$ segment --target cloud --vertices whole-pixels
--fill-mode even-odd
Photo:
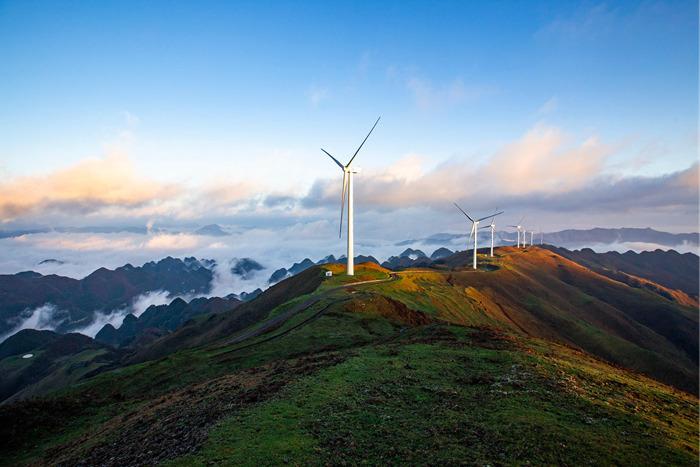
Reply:
[[[330,94],[329,90],[325,87],[321,87],[314,85],[309,88],[306,94],[308,99],[310,103],[313,107],[317,107],[320,103],[328,98]]]
[[[180,234],[158,234],[153,236],[146,242],[144,246],[149,249],[171,250],[190,250],[195,248],[199,245],[200,237],[192,234],[178,233]]]
[[[140,122],[140,118],[134,114],[128,111],[123,111],[122,114],[124,118],[125,122],[128,127],[132,127],[138,125]]]
[[[123,154],[113,154],[100,159],[88,159],[80,162],[71,167],[40,176],[24,176],[0,183],[0,219],[5,222],[24,216],[39,213],[62,213],[84,215],[93,213],[104,208],[115,207],[139,208],[176,196],[180,192],[180,188],[173,184],[162,184],[139,176],[130,160]]]
[[[417,155],[410,155],[385,169],[361,174],[363,188],[356,192],[358,202],[378,208],[397,208],[415,206],[449,206],[453,200],[471,200],[480,199],[480,204],[526,195],[563,193],[579,189],[600,175],[606,158],[611,154],[612,149],[592,137],[580,142],[575,142],[557,128],[538,125],[518,140],[505,146],[484,164],[475,167],[467,160],[449,160],[429,171],[422,170],[422,158]],[[337,202],[339,184],[334,180],[321,180],[314,184],[304,204],[310,207]]]
[[[48,303],[34,309],[27,309],[23,311],[19,317],[19,320],[11,330],[3,335],[0,335],[0,342],[1,342],[23,329],[50,330],[54,330],[60,323],[57,318],[57,308],[53,305]]]
[[[489,87],[466,86],[462,79],[458,78],[450,82],[435,86],[430,81],[413,76],[406,79],[405,85],[412,95],[415,103],[420,108],[425,110],[448,107],[468,101],[475,100],[492,91]]]
[[[63,250],[80,251],[120,251],[136,249],[139,247],[139,243],[135,242],[133,236],[106,235],[83,234],[79,235],[66,236],[44,235],[24,235],[10,239],[17,245],[29,244],[34,248],[42,250],[59,251]]]
[[[541,116],[545,116],[550,114],[556,111],[559,105],[557,97],[551,97],[538,109],[537,114]]]
[[[554,37],[561,39],[575,40],[580,39],[594,39],[605,35],[613,29],[618,18],[618,12],[612,9],[604,3],[601,4],[579,8],[571,15],[567,17],[559,17],[546,25],[541,29],[535,33],[535,37],[540,37],[544,39],[550,39]]]

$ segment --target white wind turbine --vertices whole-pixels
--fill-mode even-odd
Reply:
[[[530,231],[530,246],[534,246],[534,231]]]
[[[490,225],[482,227],[483,228],[489,228],[491,232],[491,239],[490,256],[493,257],[494,241],[494,237],[496,233],[495,216],[500,214],[503,212],[498,212],[498,213],[494,215],[491,219],[491,221]]]
[[[346,195],[347,198],[347,275],[354,276],[354,234],[353,230],[354,226],[353,191],[353,174],[359,172],[359,169],[352,169],[351,164],[367,140],[378,123],[381,117],[379,117],[368,134],[345,166],[340,162],[326,150],[322,148],[320,149],[327,155],[340,167],[343,172],[343,184],[341,196],[341,209],[340,218],[339,237],[342,237],[342,226]]]
[[[498,212],[482,218],[475,220],[471,217],[460,207],[455,202],[454,204],[472,223],[472,228],[471,228],[469,241],[471,241],[472,234],[474,237],[473,262],[473,268],[477,270],[477,250],[478,224],[482,221],[489,218],[494,217],[502,213],[503,212]]]
[[[520,220],[517,225],[509,225],[509,227],[511,227],[516,228],[517,232],[517,247],[520,248],[521,246],[521,238],[520,234],[522,229],[523,231],[522,223],[525,217],[524,215]],[[523,247],[525,242],[524,234],[523,235]]]

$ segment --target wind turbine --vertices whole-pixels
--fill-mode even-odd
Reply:
[[[534,231],[530,231],[530,246],[534,246]]]
[[[518,225],[509,225],[509,227],[512,227],[517,229],[517,247],[520,248],[521,244],[520,235],[522,227],[522,223],[525,217],[524,215],[517,224]],[[523,247],[525,242],[524,234],[523,237]]]
[[[491,219],[491,223],[487,226],[481,227],[484,228],[489,228],[491,232],[491,239],[490,256],[493,257],[494,241],[494,236],[496,232],[495,217],[496,216],[502,213],[503,212],[498,212],[498,213],[494,215]]]
[[[477,270],[477,250],[478,224],[484,220],[493,217],[502,213],[502,211],[488,216],[483,217],[479,219],[475,220],[471,217],[460,207],[455,202],[454,204],[472,223],[472,229],[471,227],[469,242],[473,234],[474,238],[473,268]]]
[[[359,172],[359,169],[352,170],[351,164],[371,134],[381,118],[380,116],[351,158],[345,166],[323,148],[320,149],[331,158],[340,168],[343,172],[343,183],[341,197],[341,211],[340,216],[339,239],[342,235],[342,226],[345,203],[347,198],[347,275],[354,276],[354,234],[353,230],[354,226],[353,193],[353,174]]]

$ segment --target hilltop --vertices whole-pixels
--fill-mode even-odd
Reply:
[[[430,266],[393,271],[373,263],[358,264],[356,277],[345,277],[342,264],[331,263],[309,267],[233,309],[198,315],[174,331],[122,357],[113,369],[103,370],[48,396],[5,405],[0,408],[0,427],[5,463],[144,465],[167,461],[173,465],[220,463],[245,464],[406,463],[491,463],[577,464],[584,457],[594,463],[697,465],[698,300],[685,292],[654,283],[655,287],[636,287],[600,273],[546,249],[533,247],[525,249],[498,248],[496,258],[480,257],[480,270],[469,270],[470,252],[459,252],[433,261]],[[21,353],[29,350],[37,337],[21,342]],[[6,365],[20,360],[17,353],[2,360]]]

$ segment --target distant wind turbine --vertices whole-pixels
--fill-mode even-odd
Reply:
[[[520,235],[522,228],[523,230],[522,223],[525,217],[524,215],[517,224],[518,225],[509,225],[509,227],[516,228],[517,232],[517,247],[520,248],[521,246],[521,238],[520,240],[521,235]],[[523,247],[525,242],[524,234],[523,237]]]
[[[478,226],[480,222],[484,220],[489,218],[494,217],[502,213],[502,211],[483,217],[479,219],[475,220],[471,217],[456,203],[453,204],[472,222],[472,227],[470,233],[469,241],[471,241],[472,234],[474,237],[473,262],[473,268],[477,270],[477,250]]]
[[[359,172],[359,169],[352,170],[351,164],[371,134],[381,118],[380,116],[351,158],[345,166],[340,162],[326,150],[322,148],[320,149],[327,155],[340,167],[343,172],[343,183],[341,195],[341,211],[340,216],[339,239],[342,235],[342,226],[345,203],[347,198],[347,275],[354,276],[354,231],[353,186],[353,174]]]
[[[490,256],[493,257],[494,241],[494,237],[496,232],[495,217],[496,216],[502,213],[503,212],[499,212],[495,214],[494,214],[492,218],[491,219],[491,223],[487,226],[481,227],[484,228],[489,228],[491,232],[491,239]]]

